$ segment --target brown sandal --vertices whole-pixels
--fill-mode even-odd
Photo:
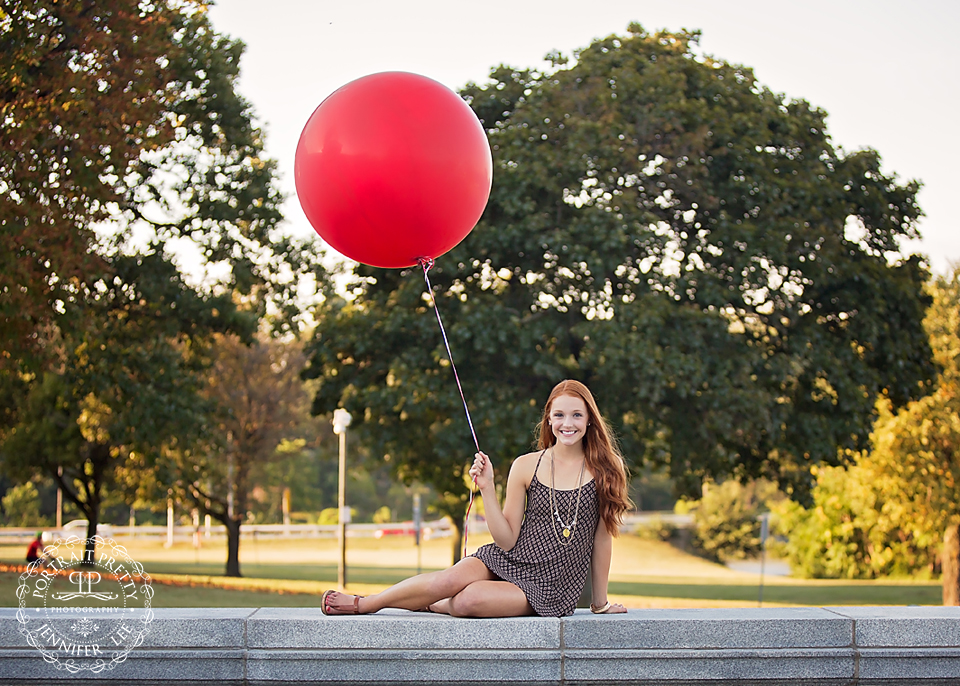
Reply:
[[[321,603],[321,609],[324,615],[332,616],[356,614],[359,614],[359,601],[362,597],[359,595],[354,596],[354,601],[352,611],[341,611],[331,614],[328,610],[326,602],[327,597],[333,593],[338,592],[334,590],[327,590],[322,594]]]

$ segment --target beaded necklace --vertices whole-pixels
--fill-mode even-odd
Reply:
[[[573,517],[568,525],[560,516],[559,509],[556,502],[555,489],[555,475],[554,452],[552,448],[550,462],[551,470],[550,505],[556,520],[561,526],[559,532],[551,519],[552,528],[559,543],[563,546],[569,545],[572,541],[576,528],[583,483],[583,478],[586,461],[584,457],[581,467],[577,492],[576,505],[572,513]],[[568,503],[567,514],[567,520],[570,520],[572,506]]]

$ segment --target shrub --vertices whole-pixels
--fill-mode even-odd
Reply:
[[[317,523],[320,525],[335,525],[339,523],[339,508],[325,508],[320,513]],[[357,509],[350,507],[351,521],[357,521]]]
[[[769,504],[784,498],[775,485],[764,479],[743,484],[736,480],[729,480],[720,484],[705,484],[703,495],[693,511],[694,520],[693,543],[695,549],[710,560],[724,562],[757,556],[761,550],[761,530],[760,515],[769,509]]]
[[[668,522],[664,522],[659,515],[654,515],[648,522],[639,524],[634,528],[633,533],[639,537],[646,540],[657,540],[665,542],[675,537],[678,528],[673,524]]]
[[[38,490],[32,481],[10,488],[2,499],[2,504],[8,526],[20,527],[41,526],[48,523],[40,517],[40,499]]]
[[[813,503],[809,509],[788,501],[773,506],[775,531],[787,537],[786,543],[777,544],[777,551],[789,561],[795,575],[811,578],[871,579],[886,576],[905,576],[919,573],[932,574],[937,563],[938,537],[900,516],[898,503],[885,497],[881,486],[882,480],[866,457],[862,457],[851,467],[821,467],[813,469],[818,482],[812,491]]]

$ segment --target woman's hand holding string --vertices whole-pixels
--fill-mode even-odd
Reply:
[[[492,463],[488,456],[482,452],[476,453],[474,462],[469,471],[469,473],[478,487],[481,493],[493,486],[494,480],[494,473]]]
[[[487,527],[496,544],[505,550],[510,550],[516,541],[520,525],[512,525],[504,513],[498,500],[496,488],[494,482],[494,471],[490,458],[482,452],[478,452],[469,473],[474,478],[479,489],[484,498],[484,509]],[[519,513],[513,512],[514,521],[522,521],[522,502]],[[512,470],[511,475],[508,479],[508,492],[510,488],[510,479],[514,479]]]

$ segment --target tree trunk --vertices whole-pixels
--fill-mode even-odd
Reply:
[[[95,553],[96,543],[94,539],[97,532],[99,513],[98,508],[91,507],[86,513],[88,520],[87,538],[85,543],[84,560],[84,564],[92,564],[95,559]]]
[[[463,544],[463,533],[460,527],[458,527],[452,520],[451,525],[454,532],[453,541],[453,564],[457,564],[461,560]]]
[[[86,495],[85,499],[80,497],[81,492],[72,488],[73,479],[70,475],[65,476],[58,468],[50,468],[49,472],[65,497],[75,504],[80,513],[87,519],[88,524],[84,549],[83,565],[93,565],[95,558],[95,543],[93,539],[97,532],[99,521],[101,500],[100,495],[100,480],[95,478],[99,471],[95,466],[94,471],[94,482],[83,491]]]
[[[955,606],[960,605],[960,525],[951,522],[944,533],[943,546],[941,554],[942,568],[942,588],[943,606]]]
[[[239,558],[240,532],[241,520],[228,517],[224,521],[227,532],[227,536],[228,552],[225,573],[227,577],[241,577]]]

